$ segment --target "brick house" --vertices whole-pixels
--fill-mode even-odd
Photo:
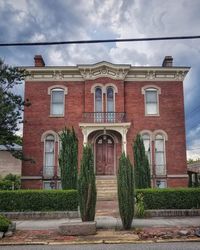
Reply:
[[[169,56],[165,57],[162,66],[150,67],[133,66],[125,64],[115,64],[104,62],[88,65],[66,66],[46,66],[41,55],[34,56],[35,65],[25,69],[30,73],[25,82],[25,97],[30,100],[32,106],[25,108],[24,116],[25,120],[23,140],[23,148],[24,154],[35,159],[35,164],[23,161],[22,172],[22,188],[60,188],[59,168],[58,164],[59,142],[58,134],[65,127],[74,127],[79,141],[79,167],[83,145],[89,142],[93,145],[95,170],[98,178],[111,178],[116,176],[119,158],[122,151],[126,152],[133,163],[132,143],[137,133],[141,134],[144,141],[146,153],[150,162],[152,178],[152,187],[172,187],[187,186],[188,179],[187,170],[184,113],[183,81],[190,68],[173,66],[173,59]]]

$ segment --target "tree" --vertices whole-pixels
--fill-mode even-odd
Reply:
[[[95,216],[96,200],[96,183],[94,169],[94,162],[92,149],[90,145],[86,145],[83,149],[83,154],[81,163],[80,176],[79,174],[78,186],[79,202],[80,210],[82,221],[94,221]]]
[[[18,85],[22,84],[24,79],[27,74],[25,70],[13,67],[6,65],[0,58],[0,144],[5,145],[10,152],[17,158],[24,159],[22,152],[17,151],[17,152],[13,150],[13,143],[15,143],[17,138],[16,133],[19,129],[18,124],[23,122],[22,117],[24,106],[30,106],[29,100],[24,101],[20,95],[15,94],[13,88]]]
[[[140,135],[138,134],[135,139],[133,147],[134,159],[134,169],[135,183],[135,187],[138,188],[150,188],[151,186],[150,171],[148,158],[145,153],[145,149],[144,146],[143,141]]]
[[[61,179],[62,189],[77,189],[77,183],[78,153],[78,140],[75,133],[74,129],[72,127],[72,130],[66,128],[62,131],[61,135],[59,135],[61,143],[60,146],[59,161],[59,165],[61,172]]]
[[[131,227],[132,222],[134,214],[134,182],[133,167],[130,162],[129,158],[125,156],[125,153],[123,152],[120,158],[119,162],[119,166],[117,179],[118,189],[118,199],[120,216],[122,221],[123,227],[125,229],[130,229]]]

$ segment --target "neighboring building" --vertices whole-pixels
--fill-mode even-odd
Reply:
[[[11,173],[12,174],[17,175],[21,175],[21,164],[22,166],[21,160],[17,159],[14,157],[12,155],[7,149],[4,145],[0,145],[0,175],[1,177],[5,177],[7,175]],[[17,151],[19,150],[20,151],[22,150],[22,146],[18,145],[19,144],[14,144],[12,148]]]
[[[189,181],[191,185],[191,186],[195,187],[200,186],[200,160],[199,162],[189,163],[187,167],[188,171],[188,173],[190,181]]]
[[[25,155],[34,159],[36,163],[24,162],[22,168],[22,188],[60,188],[58,159],[59,145],[58,133],[65,127],[74,127],[79,141],[79,167],[83,145],[89,142],[93,145],[94,153],[95,175],[111,177],[117,175],[118,161],[122,151],[126,152],[133,163],[133,154],[132,150],[133,140],[138,132],[142,135],[151,167],[152,181],[152,187],[172,187],[187,186],[188,182],[186,154],[183,88],[183,81],[189,69],[188,67],[174,67],[172,57],[166,56],[161,67],[145,67],[122,64],[114,64],[106,62],[102,62],[90,65],[64,66],[46,66],[41,55],[35,57],[35,67],[25,67],[29,73],[25,85],[25,98],[30,99],[31,107],[25,107],[25,119],[23,141],[23,150]]]

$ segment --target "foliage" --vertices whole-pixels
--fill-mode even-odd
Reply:
[[[0,190],[13,190],[13,189],[15,190],[20,189],[21,182],[20,180],[20,176],[15,175],[11,174],[6,175],[4,178],[0,178]]]
[[[15,133],[19,130],[18,124],[22,122],[22,113],[25,106],[29,106],[30,104],[28,100],[24,101],[21,96],[14,93],[14,88],[18,85],[22,84],[24,79],[27,74],[24,70],[6,65],[0,58],[0,144],[5,145],[12,155],[17,158],[24,159],[23,155],[21,151],[15,151],[12,144],[16,142],[16,137]]]
[[[194,159],[196,160],[189,158],[187,161],[187,163],[190,163],[188,164],[193,163],[198,163],[199,162],[200,164],[200,158]]]
[[[5,212],[14,211],[64,211],[77,210],[78,204],[78,194],[76,190],[17,190],[15,191],[0,191],[0,211],[7,211]]]
[[[200,208],[200,188],[167,188],[165,189],[141,189],[137,190],[136,194],[138,197],[138,194],[142,194],[144,198],[144,205],[145,209],[185,209]]]
[[[135,215],[136,217],[143,218],[145,215],[144,199],[144,198],[142,193],[138,193],[137,197],[136,195],[136,200]]]
[[[137,188],[150,188],[151,186],[150,170],[148,158],[145,153],[145,149],[144,146],[143,141],[140,135],[138,134],[135,139],[133,147],[134,159],[134,168],[135,186]]]
[[[8,229],[10,223],[11,225],[11,221],[4,216],[2,215],[0,215],[0,232],[6,232]]]
[[[119,209],[120,215],[124,229],[130,229],[131,227],[132,222],[134,214],[134,182],[133,167],[130,162],[129,158],[125,156],[125,153],[123,152],[120,158],[119,162],[119,166],[117,179],[118,189],[118,195]]]
[[[66,128],[62,131],[61,135],[59,135],[61,143],[61,147],[59,157],[59,164],[61,172],[61,179],[62,189],[77,189],[77,181],[78,161],[78,140],[75,133],[74,129],[72,127],[72,130]]]
[[[96,187],[94,169],[94,162],[92,149],[90,145],[86,145],[83,149],[83,154],[81,163],[80,176],[79,174],[78,186],[79,200],[80,210],[82,221],[94,221],[95,214],[96,200]]]

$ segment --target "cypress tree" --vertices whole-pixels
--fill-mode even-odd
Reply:
[[[96,183],[94,169],[94,162],[92,149],[90,145],[86,145],[83,149],[83,154],[82,158],[81,165],[80,173],[78,181],[78,186],[79,202],[80,210],[82,221],[94,221],[95,216],[96,200]]]
[[[135,139],[133,147],[134,157],[134,168],[135,186],[137,188],[149,188],[151,187],[151,183],[150,170],[148,158],[145,153],[145,148],[141,136],[138,134]]]
[[[61,141],[59,157],[59,165],[61,172],[61,179],[62,189],[77,189],[77,168],[78,158],[78,142],[74,129],[70,130],[65,128],[59,136]]]
[[[133,167],[128,157],[126,157],[124,152],[123,152],[120,158],[119,162],[119,166],[117,179],[118,189],[118,200],[120,216],[122,221],[123,227],[125,229],[130,229],[131,227],[132,222],[134,214],[134,182]]]

